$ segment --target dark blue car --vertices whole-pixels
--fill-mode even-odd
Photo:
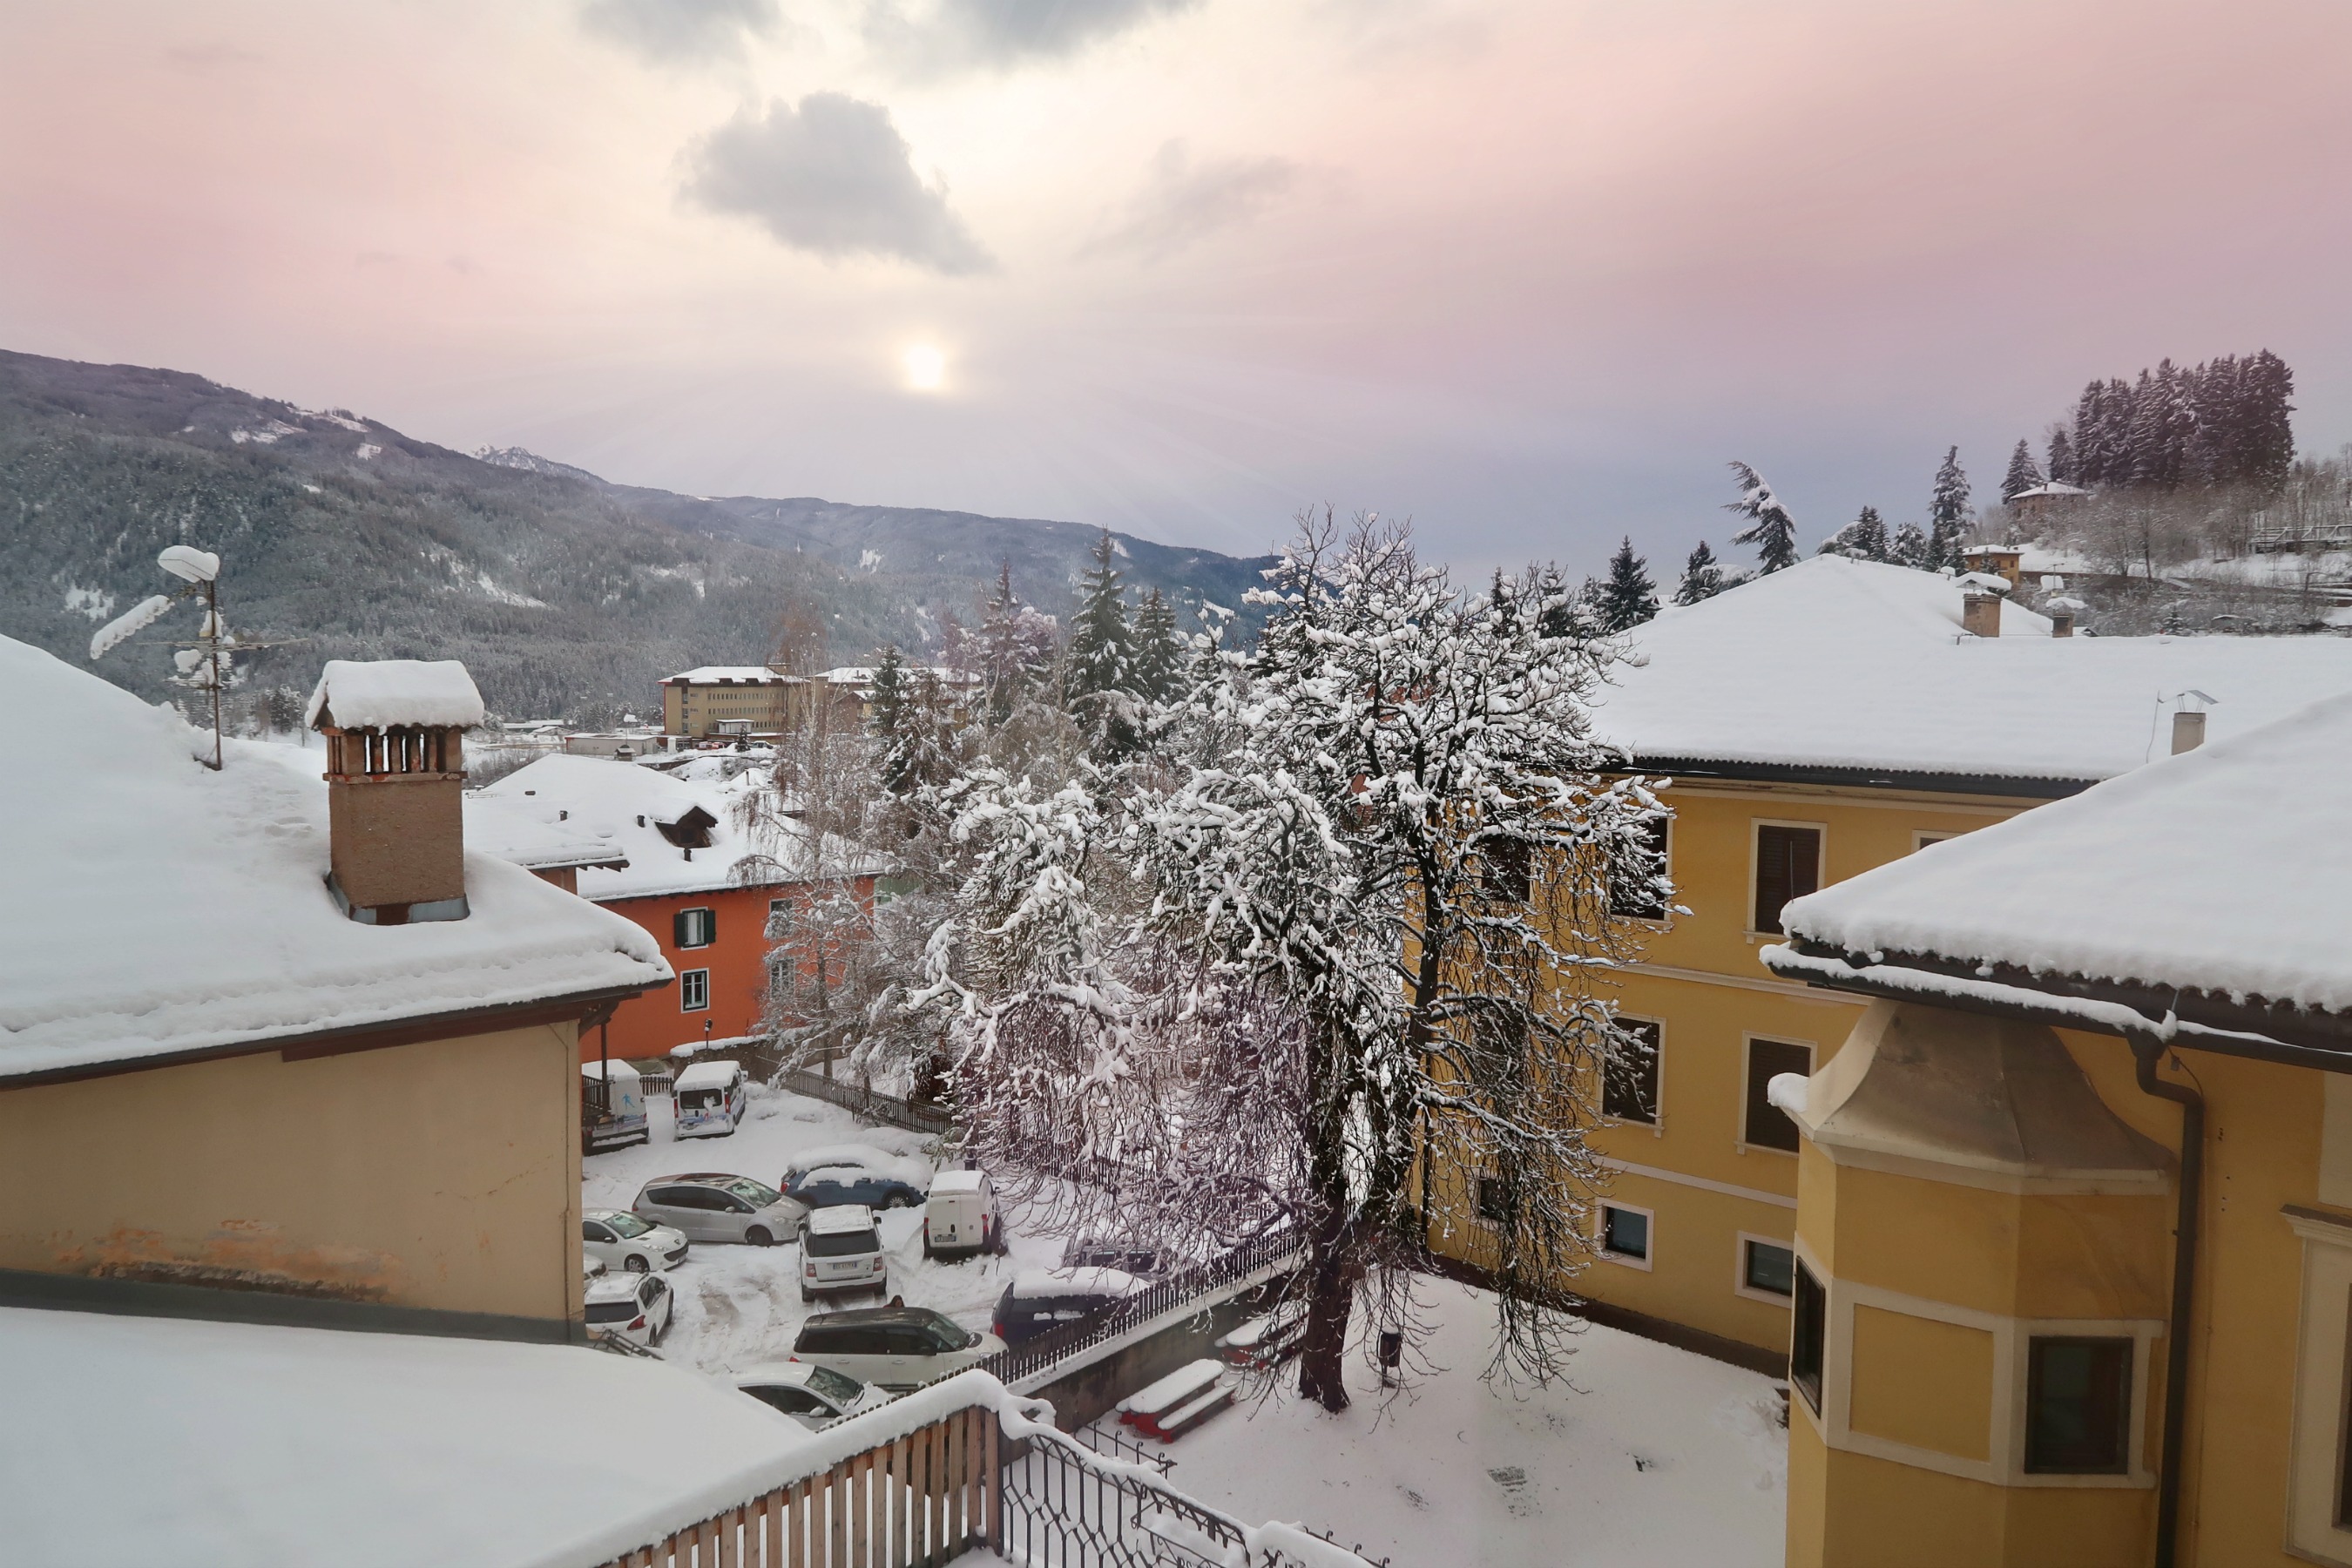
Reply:
[[[887,1174],[858,1167],[833,1166],[814,1169],[793,1176],[785,1187],[786,1194],[813,1210],[847,1205],[860,1205],[876,1210],[917,1207],[926,1200],[922,1190]]]

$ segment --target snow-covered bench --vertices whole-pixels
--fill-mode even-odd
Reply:
[[[1307,1314],[1297,1307],[1287,1306],[1241,1323],[1214,1342],[1214,1351],[1230,1365],[1262,1369],[1276,1365],[1298,1350]]]
[[[1233,1400],[1235,1389],[1225,1382],[1225,1365],[1216,1359],[1203,1358],[1192,1363],[1123,1400],[1118,1406],[1120,1422],[1164,1441],[1171,1440]]]

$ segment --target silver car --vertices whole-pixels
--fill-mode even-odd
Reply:
[[[632,1211],[648,1223],[673,1227],[693,1241],[745,1243],[764,1247],[793,1239],[809,1212],[806,1206],[754,1179],[729,1173],[699,1173],[657,1177],[647,1183],[632,1205]]]

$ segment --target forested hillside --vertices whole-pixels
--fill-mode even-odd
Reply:
[[[316,411],[231,389],[191,374],[0,353],[0,631],[85,664],[90,630],[109,615],[171,584],[153,566],[159,548],[185,542],[222,554],[225,619],[241,635],[294,641],[246,658],[247,688],[306,687],[325,658],[455,657],[467,660],[493,709],[508,716],[555,715],[593,722],[653,704],[660,677],[699,663],[761,660],[791,626],[804,658],[859,661],[882,644],[936,648],[950,623],[971,622],[1001,563],[1010,561],[1015,590],[1048,614],[1065,614],[1095,531],[1077,525],[802,500],[703,499],[607,484],[584,471],[513,450],[471,458],[341,410]],[[1262,563],[1118,536],[1128,579],[1184,605],[1236,600]],[[119,650],[96,668],[148,697],[170,693],[164,651],[146,640]],[[156,626],[151,640],[188,635],[194,617],[184,614]]]

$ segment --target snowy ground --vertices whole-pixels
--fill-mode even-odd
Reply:
[[[648,1179],[685,1172],[722,1171],[781,1186],[786,1163],[803,1149],[856,1142],[902,1154],[924,1154],[933,1142],[920,1134],[863,1124],[839,1107],[753,1085],[751,1119],[730,1137],[674,1139],[671,1100],[666,1096],[648,1097],[651,1143],[588,1156],[583,1163],[583,1205],[627,1209]],[[877,1306],[882,1299],[867,1293],[803,1306],[798,1289],[799,1247],[791,1244],[767,1248],[696,1241],[687,1262],[671,1271],[677,1314],[660,1349],[669,1361],[716,1373],[787,1356],[803,1321],[835,1306]],[[921,1255],[920,1209],[884,1212],[878,1222],[890,1256],[889,1289],[910,1305],[935,1307],[971,1329],[986,1330],[998,1298],[1019,1268],[1058,1265],[1062,1239],[1025,1235],[1018,1213],[1007,1216],[1011,1256],[951,1262],[926,1260]]]
[[[1780,1565],[1783,1557],[1786,1437],[1774,1384],[1762,1376],[1596,1325],[1587,1328],[1574,1360],[1574,1384],[1517,1395],[1480,1382],[1494,1317],[1486,1293],[1438,1279],[1423,1286],[1438,1304],[1432,1358],[1444,1369],[1383,1405],[1376,1372],[1356,1360],[1351,1376],[1356,1404],[1337,1417],[1297,1398],[1292,1373],[1265,1403],[1238,1405],[1163,1450],[1177,1462],[1169,1480],[1184,1492],[1244,1519],[1295,1521],[1399,1566],[1474,1563],[1491,1568]]]

